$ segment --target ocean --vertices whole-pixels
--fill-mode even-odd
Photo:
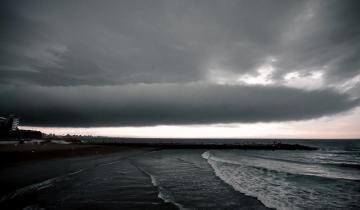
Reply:
[[[28,185],[2,197],[0,203],[9,207],[16,207],[20,209],[280,209],[360,209],[360,141],[350,140],[305,140],[301,141],[289,140],[283,143],[298,143],[318,147],[316,151],[279,151],[243,150],[169,149],[136,151],[110,154],[88,158],[76,158],[69,160],[54,160],[42,163],[36,166],[28,166],[30,170],[41,170],[36,168],[46,167],[50,170],[55,165],[59,166],[66,165],[68,173]],[[11,172],[16,174],[16,168]]]
[[[359,142],[349,141],[319,141],[305,142],[298,143],[319,147],[319,151],[208,151],[202,154],[219,178],[239,192],[255,197],[268,207],[278,209],[360,209],[360,146]]]
[[[161,192],[166,195],[165,198],[186,208],[193,209],[202,209],[206,208],[219,209],[238,209],[243,207],[242,203],[237,200],[237,195],[241,193],[256,198],[267,207],[277,209],[360,209],[360,141],[295,141],[301,144],[318,147],[317,151],[294,151],[216,150],[205,151],[201,153],[201,157],[206,160],[206,164],[198,158],[199,152],[195,151],[159,151],[157,155],[152,154],[146,160],[143,167],[153,176]],[[218,181],[225,183],[234,190],[219,189]],[[211,179],[213,173],[218,179]],[[290,140],[284,143],[295,143]]]

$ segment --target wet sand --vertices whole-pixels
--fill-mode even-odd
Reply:
[[[49,143],[46,144],[0,145],[0,152],[3,164],[0,169],[0,186],[0,209],[125,209],[178,209],[180,206],[168,196],[162,187],[168,188],[176,182],[163,180],[164,186],[159,186],[153,175],[147,173],[151,171],[156,177],[157,172],[170,178],[177,174],[184,173],[183,184],[191,189],[199,185],[209,188],[201,190],[209,193],[196,196],[184,197],[182,202],[188,205],[203,199],[212,198],[205,202],[201,201],[202,205],[212,205],[216,203],[220,195],[227,201],[228,197],[224,193],[234,196],[233,205],[242,206],[238,209],[268,209],[256,199],[235,191],[220,180],[215,176],[206,162],[200,156],[203,150],[160,150],[150,147],[94,145],[62,145]],[[179,193],[189,196],[193,190],[173,191],[175,196]],[[205,179],[201,179],[193,183],[193,178],[202,177],[192,173],[199,173],[209,177]],[[200,161],[195,164],[189,162],[193,160]],[[185,163],[191,168],[183,168]],[[201,167],[195,165],[201,163]],[[184,162],[186,158],[190,159]]]
[[[173,205],[165,202],[159,198],[157,189],[152,185],[150,177],[145,174],[124,160],[129,157],[146,152],[153,148],[143,148],[120,146],[91,145],[27,144],[17,145],[1,145],[1,152],[2,162],[6,164],[1,166],[0,171],[1,175],[0,180],[0,209],[40,209],[44,207],[47,209],[116,209],[119,207],[127,209],[147,209],[151,208],[162,209],[178,209]],[[119,187],[107,181],[113,177],[118,177],[123,174],[117,174],[103,173],[102,169],[111,168],[113,172],[112,163],[116,163],[117,170],[114,173],[126,169],[131,176],[124,174],[121,178],[123,184]],[[58,191],[54,192],[52,186],[56,185]],[[106,190],[101,190],[101,185],[106,186]],[[77,173],[83,172],[80,177]],[[75,197],[82,197],[82,199]]]
[[[130,151],[135,149],[139,149],[150,150],[154,148],[150,147],[138,147],[134,146],[114,145],[105,145],[83,144],[67,144],[45,143],[28,143],[24,144],[8,144],[0,145],[0,168],[7,167],[13,165],[17,165],[32,161],[47,160],[59,158],[71,158],[85,156],[89,156],[106,154],[118,152]]]

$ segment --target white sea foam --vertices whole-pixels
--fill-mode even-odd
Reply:
[[[290,174],[280,170],[281,168],[271,167],[279,162],[260,165],[267,161],[263,158],[261,161],[244,156],[238,155],[235,161],[233,156],[230,161],[224,157],[220,157],[208,151],[201,155],[211,166],[218,177],[236,190],[249,196],[255,197],[262,202],[265,206],[282,210],[293,209],[322,209],[320,208],[335,209],[344,202],[353,203],[354,198],[348,195],[339,194],[334,188],[344,189],[348,186],[351,187],[351,180],[335,179],[329,182],[329,177],[314,176],[299,174]]]
[[[236,155],[235,158],[230,155],[227,152],[225,156],[218,157],[217,155],[212,155],[211,159],[215,161],[220,162],[248,166],[263,168],[270,170],[284,172],[293,174],[310,175],[310,176],[325,177],[335,179],[360,180],[360,173],[354,173],[350,170],[340,170],[336,167],[332,167],[328,164],[309,164],[298,162],[284,160],[273,158],[241,155]],[[203,158],[208,159],[207,157],[211,154],[209,151],[208,153],[204,153]]]
[[[182,205],[176,202],[175,201],[170,192],[161,186],[160,185],[160,184],[156,178],[155,176],[154,176],[150,173],[144,170],[144,169],[137,166],[136,167],[144,173],[148,175],[150,177],[152,185],[158,189],[158,198],[162,199],[163,201],[167,203],[171,203],[178,207],[181,210],[188,210],[188,208],[186,208]]]
[[[257,174],[246,174],[250,171],[246,168],[239,165],[233,168],[229,165],[223,165],[223,162],[218,162],[216,157],[209,151],[208,151],[204,153],[203,152],[202,157],[207,160],[207,161],[213,169],[216,176],[232,187],[237,191],[245,194],[245,195],[254,197],[261,201],[264,205],[270,208],[281,209],[298,209],[289,207],[294,207],[288,204],[283,204],[276,201],[277,199],[264,191],[263,186],[260,185],[265,184],[256,180]],[[231,161],[227,162],[230,163]]]

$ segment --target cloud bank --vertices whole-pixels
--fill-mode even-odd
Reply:
[[[295,71],[304,77],[313,71],[323,71],[327,83],[337,83],[351,78],[359,74],[360,40],[359,1],[318,0],[314,1],[288,1],[284,0],[270,1],[255,1],[241,0],[221,2],[217,1],[132,1],[63,1],[59,2],[39,1],[13,2],[1,1],[0,70],[0,82],[5,83],[31,83],[48,86],[107,85],[115,85],[133,83],[172,83],[205,80],[210,69],[216,69],[241,75],[246,73],[256,75],[258,68],[270,59],[274,59],[273,66],[276,70],[272,76],[280,82],[287,73]]]
[[[360,82],[360,2],[356,0],[301,0],[297,1],[279,0],[234,0],[220,1],[204,0],[190,1],[165,0],[81,1],[31,1],[1,1],[0,10],[0,114],[16,113],[27,125],[85,126],[183,124],[199,124],[235,122],[264,122],[309,119],[349,110],[358,105]]]
[[[359,104],[359,100],[351,100],[348,95],[340,94],[330,90],[312,91],[305,91],[297,89],[280,87],[248,86],[215,85],[203,84],[194,84],[180,85],[172,84],[150,85],[143,84],[137,85],[98,87],[84,86],[76,88],[72,87],[53,88],[35,87],[31,89],[25,88],[10,88],[0,91],[0,98],[7,98],[2,104],[0,111],[5,112],[16,111],[22,118],[23,124],[28,125],[51,126],[134,126],[157,125],[200,124],[242,122],[248,123],[259,122],[280,121],[309,119],[341,112],[352,108]]]

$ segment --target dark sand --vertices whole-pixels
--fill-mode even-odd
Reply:
[[[48,205],[46,201],[51,201],[54,199],[62,200],[55,194],[49,193],[48,197],[43,198],[38,195],[37,190],[46,191],[49,186],[70,178],[75,179],[76,173],[82,170],[86,170],[92,173],[93,169],[113,162],[117,162],[130,156],[149,151],[154,148],[146,148],[122,146],[66,144],[60,144],[47,143],[43,144],[0,145],[0,154],[1,160],[0,175],[0,209],[23,209],[27,207],[30,209],[41,209],[43,205]],[[166,203],[158,197],[158,191],[151,183],[151,179],[146,175],[139,173],[137,169],[133,168],[133,180],[122,189],[115,194],[122,197],[116,197],[118,203],[110,202],[106,202],[106,199],[111,197],[113,193],[102,195],[100,193],[94,197],[105,200],[105,202],[95,204],[92,201],[91,205],[81,202],[76,199],[71,199],[65,204],[58,204],[52,207],[49,203],[49,208],[62,209],[113,209],[120,206],[126,209],[146,209],[150,208],[163,209],[176,209],[176,206]],[[81,185],[75,189],[68,185],[69,193],[72,193],[81,190]],[[124,167],[131,168],[132,166],[124,165]],[[87,179],[83,177],[79,182]]]
[[[116,152],[131,151],[129,150],[139,149],[150,150],[153,148],[137,147],[132,146],[110,145],[101,145],[79,144],[66,144],[44,143],[27,143],[25,144],[8,144],[0,145],[0,169],[9,166],[22,164],[28,162],[40,160],[48,160],[56,158],[69,158],[85,156],[89,156],[107,154]]]
[[[152,150],[155,148],[120,146],[122,145],[102,145],[80,144],[62,144],[50,143],[6,144],[0,145],[0,196],[4,194],[33,183],[37,181],[46,179],[60,175],[69,172],[76,161],[83,161],[88,159],[91,162],[107,154],[128,152],[135,151],[145,151]],[[59,167],[55,166],[58,161],[62,165]],[[50,169],[52,170],[46,170],[48,165]]]
[[[50,209],[171,209],[178,209],[176,205],[159,198],[159,189],[153,184],[151,176],[138,168],[131,159],[138,157],[145,157],[144,161],[149,157],[159,159],[152,154],[158,148],[139,146],[101,145],[61,144],[46,143],[39,144],[0,145],[1,166],[0,171],[0,209],[39,209],[43,208]],[[254,198],[237,193],[240,204],[244,204],[243,209],[268,209]],[[175,169],[181,167],[174,165]],[[200,157],[200,153],[195,155]]]

